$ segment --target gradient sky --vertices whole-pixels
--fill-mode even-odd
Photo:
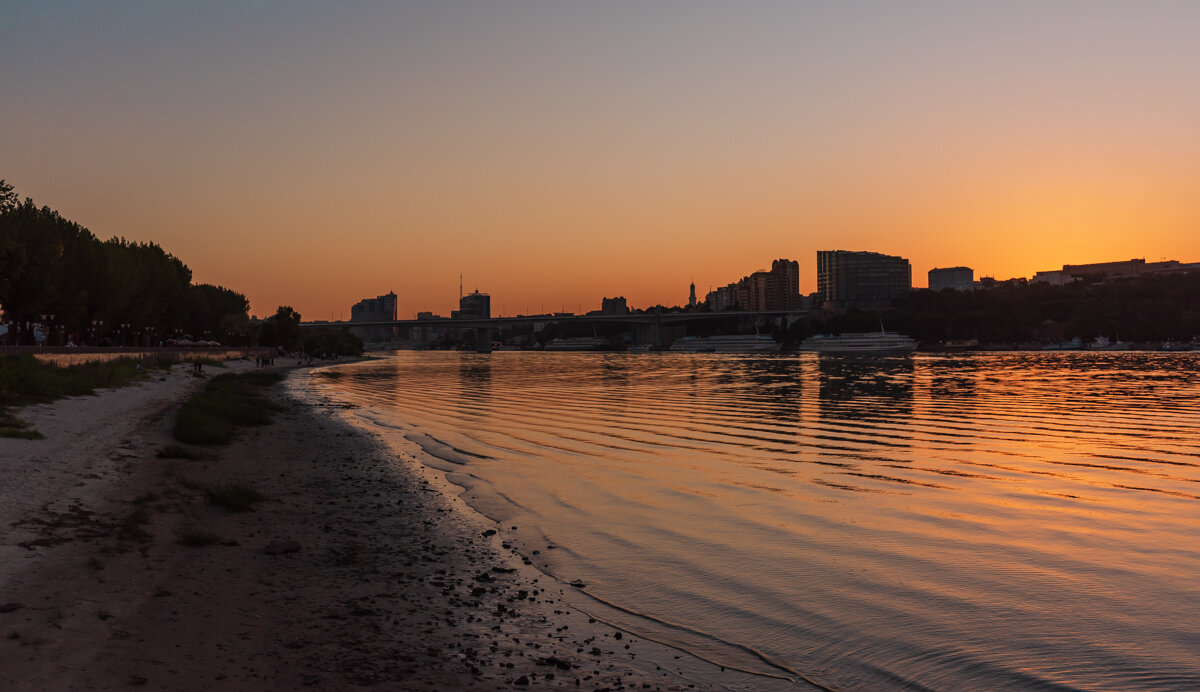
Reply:
[[[493,312],[595,309],[603,296],[625,295],[632,306],[684,303],[692,276],[701,294],[784,257],[800,260],[802,292],[814,291],[816,249],[872,250],[907,257],[921,286],[930,267],[964,265],[1000,279],[1076,263],[1145,257],[1200,261],[1200,1],[875,2],[537,1],[308,3],[304,2],[0,2],[0,177],[103,237],[157,242],[191,266],[195,278],[246,292],[257,315],[290,303],[308,319],[348,318],[350,304],[394,289],[404,318],[423,308],[446,314],[456,305],[458,281],[492,294]]]

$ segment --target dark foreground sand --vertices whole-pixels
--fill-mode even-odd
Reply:
[[[279,385],[272,395],[286,407],[273,425],[246,431],[237,442],[207,461],[161,460],[153,452],[168,443],[172,412],[156,404],[130,435],[117,435],[114,450],[87,449],[86,454],[104,455],[108,480],[91,482],[79,497],[25,498],[31,509],[0,529],[7,565],[0,572],[0,690],[104,690],[137,687],[176,690],[257,690],[286,689],[477,690],[540,688],[689,690],[744,686],[746,679],[588,618],[561,599],[567,586],[533,570],[503,544],[505,531],[469,511],[440,478],[412,459],[398,456],[346,425],[331,407],[292,400]],[[268,498],[250,512],[234,513],[206,504],[203,488],[230,481],[251,486]],[[140,505],[148,510],[145,538],[121,537],[121,525]],[[187,532],[215,533],[220,544],[190,548],[177,542]],[[2,470],[11,475],[35,459],[8,460]]]

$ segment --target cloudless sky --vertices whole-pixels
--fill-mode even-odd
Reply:
[[[961,265],[1003,279],[1076,263],[1134,258],[1200,260],[1200,2],[1090,0],[751,2],[676,1],[182,2],[0,2],[0,178],[101,236],[157,242],[191,266],[195,279],[244,291],[260,316],[288,303],[309,319],[348,318],[351,303],[395,290],[403,318],[425,308],[446,315],[456,304],[459,280],[492,295],[493,312],[595,309],[603,296],[625,295],[632,306],[683,304],[693,276],[700,294],[787,256],[801,262],[801,291],[815,291],[815,252],[820,249],[870,250],[908,257],[918,286],[932,267]]]

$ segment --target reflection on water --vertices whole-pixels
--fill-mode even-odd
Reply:
[[[343,367],[338,378],[315,379],[331,396],[361,404],[364,418],[386,429],[420,429],[432,464],[452,463],[470,501],[487,514],[523,528],[516,541],[547,572],[588,582],[587,592],[621,609],[627,626],[727,664],[764,673],[763,690],[807,678],[838,689],[1196,689],[1200,687],[1200,421],[1200,356],[1193,354],[968,354],[879,357],[681,354],[400,353],[394,358]],[[531,554],[547,538],[561,549]]]

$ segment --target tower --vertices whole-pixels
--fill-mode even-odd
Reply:
[[[697,304],[696,290],[694,282],[694,278],[690,284],[689,307],[695,308]]]

